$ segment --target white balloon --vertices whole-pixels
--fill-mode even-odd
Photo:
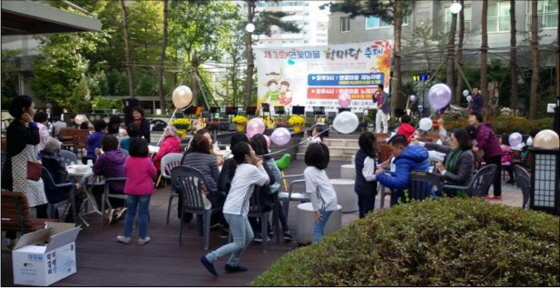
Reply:
[[[463,90],[463,96],[465,97],[469,95],[469,93],[470,95],[469,90]]]
[[[410,98],[411,103],[412,102],[416,101],[416,96],[414,95],[410,95],[409,100]]]
[[[422,118],[419,123],[419,128],[425,131],[429,131],[432,127],[433,124],[431,119],[429,118]]]
[[[472,100],[472,95],[471,97],[470,95],[466,97],[466,100],[469,102],[473,101]]]
[[[193,98],[193,94],[191,90],[188,86],[182,85],[176,88],[173,92],[172,96],[172,100],[174,105],[177,109],[181,109],[186,107],[191,104]]]
[[[344,112],[339,113],[335,118],[333,122],[333,127],[340,133],[345,134],[349,134],[353,132],[358,128],[359,124],[359,120],[357,116],[353,113],[348,111],[344,111]]]

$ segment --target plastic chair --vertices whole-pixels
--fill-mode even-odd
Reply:
[[[67,165],[78,164],[78,162],[76,154],[68,150],[61,150],[59,154],[63,159],[66,164]]]
[[[112,206],[109,200],[109,198],[121,199],[125,200],[125,206],[127,197],[126,194],[113,194],[109,193],[110,189],[110,183],[121,182],[126,182],[126,177],[115,177],[113,178],[105,178],[105,180],[103,198],[101,205],[101,211],[103,212],[106,210],[105,205],[108,204],[109,209],[112,209]],[[102,222],[102,226],[106,225],[105,224],[105,218],[103,218]]]
[[[497,169],[496,164],[491,164],[483,167],[479,169],[471,181],[468,186],[444,185],[444,188],[460,190],[465,190],[470,197],[483,197],[493,183],[494,179],[494,175]]]
[[[172,169],[180,165],[183,155],[182,153],[171,153],[164,156],[161,161],[161,173],[160,177],[163,177],[164,179],[171,180],[171,175],[170,173]],[[173,198],[174,198],[179,196],[173,185],[171,185],[170,193],[167,212],[166,224],[169,224],[170,212],[171,207]]]
[[[49,219],[54,219],[58,208],[62,205],[67,205],[64,209],[64,213],[61,214],[61,219],[63,215],[65,215],[69,205],[71,206],[73,218],[75,223],[78,224],[78,220],[76,210],[76,206],[74,188],[74,182],[68,182],[57,184],[54,181],[49,171],[44,167],[42,167],[42,172],[41,177],[44,183],[45,193],[48,203],[48,207],[47,214]]]
[[[523,196],[523,200],[522,205],[523,209],[528,210],[529,208],[530,193],[530,189],[531,177],[527,170],[522,167],[519,165],[514,165],[514,176],[516,180],[517,183],[521,189]]]
[[[422,171],[413,171],[410,173],[409,188],[409,195],[410,199],[421,201],[431,197],[432,191],[435,185],[436,191],[443,191],[443,183],[441,178],[434,174],[428,172]]]
[[[278,197],[282,204],[286,218],[288,218],[289,206],[289,201],[296,201],[302,203],[311,201],[309,195],[305,191],[299,192],[293,192],[293,189],[296,184],[305,184],[305,179],[298,179],[290,182],[289,188],[288,192],[279,192]],[[302,178],[304,174],[297,174],[295,175],[286,175],[282,177],[284,181],[290,178]]]
[[[260,202],[260,196],[256,193],[264,193],[259,191],[261,189],[255,189],[255,191],[252,195],[250,199],[249,209],[248,213],[248,217],[255,217],[260,219],[261,227],[261,234],[263,235],[262,248],[263,253],[267,252],[268,241],[267,240],[268,226],[268,222],[269,216],[272,210],[264,212],[263,208]]]
[[[183,203],[179,203],[183,206],[183,212],[181,215],[179,239],[179,245],[182,246],[182,237],[184,222],[184,216],[186,212],[202,216],[203,224],[203,245],[205,250],[209,249],[210,220],[212,215],[221,212],[222,207],[207,209],[205,209],[202,193],[202,186],[208,186],[204,175],[200,170],[187,166],[177,166],[171,170],[171,178],[172,184],[176,190],[183,195]]]
[[[283,154],[281,158],[275,161],[277,166],[279,169],[281,173],[282,177],[284,177],[285,176],[284,171],[285,170],[290,166],[291,159],[291,155],[286,153],[287,154]],[[284,190],[288,190],[288,184],[286,179],[283,179],[283,182]]]

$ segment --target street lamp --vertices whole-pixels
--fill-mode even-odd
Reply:
[[[249,33],[253,33],[255,29],[255,25],[252,23],[248,23],[245,28],[245,30]]]
[[[454,3],[449,7],[449,11],[452,13],[451,22],[447,47],[448,52],[447,53],[446,82],[447,86],[449,86],[454,92],[454,83],[453,79],[454,71],[454,61],[455,39],[455,35],[457,24],[457,14],[462,10],[462,5],[454,0]]]
[[[449,9],[452,14],[457,14],[461,11],[462,7],[462,5],[460,3],[456,2],[454,2],[450,7]]]

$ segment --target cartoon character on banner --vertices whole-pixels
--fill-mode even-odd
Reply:
[[[257,103],[257,109],[260,110],[262,106],[262,103],[267,103],[272,104],[269,106],[274,106],[270,101],[269,97],[273,96],[277,98],[280,91],[278,91],[278,82],[279,84],[282,75],[277,72],[272,71],[266,74],[265,75],[267,76],[266,80],[261,84],[265,87],[267,87],[268,92],[267,90],[266,94],[261,96],[259,95]]]
[[[290,84],[288,81],[282,81],[281,83],[280,81],[279,101],[280,104],[286,106],[291,104],[292,100],[293,94],[291,90],[289,90]]]

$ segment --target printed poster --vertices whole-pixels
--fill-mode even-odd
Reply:
[[[372,95],[378,90],[377,85],[383,83],[385,92],[389,91],[392,48],[388,39],[380,41],[299,48],[265,48],[255,49],[258,72],[258,107],[263,103],[269,103],[271,107],[278,106],[285,106],[286,112],[291,111],[291,106],[305,106],[307,111],[312,111],[314,106],[324,106],[326,111],[338,111],[338,107],[349,108],[354,112],[362,112],[366,109],[376,107],[372,100]]]

